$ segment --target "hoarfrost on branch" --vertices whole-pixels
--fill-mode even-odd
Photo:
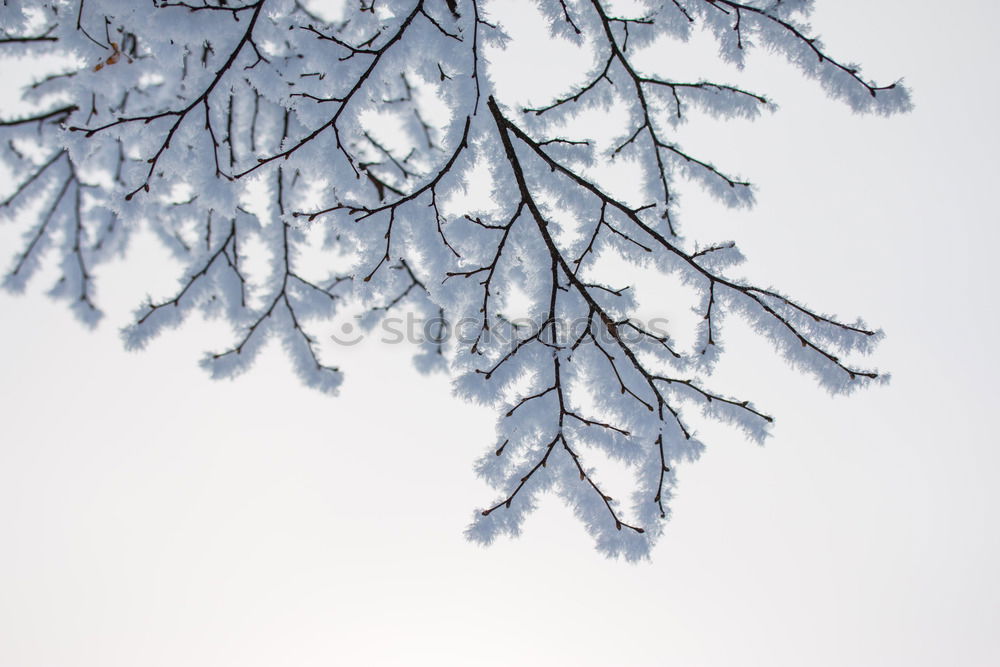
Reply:
[[[35,59],[56,56],[62,68],[23,91],[34,112],[0,119],[0,156],[16,177],[0,196],[2,218],[26,226],[26,235],[3,279],[8,290],[21,291],[46,254],[59,258],[61,276],[50,292],[90,326],[102,317],[94,287],[101,263],[125,251],[136,228],[150,228],[186,267],[174,292],[148,299],[122,333],[127,347],[137,348],[197,310],[224,318],[234,328],[231,346],[206,353],[201,363],[214,377],[231,377],[247,369],[266,339],[279,338],[305,384],[335,393],[342,377],[320,336],[321,326],[352,300],[365,304],[369,326],[390,311],[406,309],[438,322],[475,323],[460,338],[424,340],[417,357],[421,369],[448,369],[459,395],[498,409],[497,440],[477,463],[477,472],[497,489],[497,497],[476,511],[466,535],[487,544],[503,533],[516,535],[542,492],[555,492],[576,512],[604,554],[644,558],[664,527],[677,462],[696,458],[703,448],[685,417],[694,408],[736,425],[755,441],[763,439],[773,418],[752,403],[709,388],[713,365],[721,349],[720,321],[733,313],[746,318],[787,360],[836,393],[884,379],[877,371],[848,363],[841,356],[871,351],[881,332],[813,310],[779,290],[734,279],[730,268],[743,259],[733,242],[688,238],[677,222],[676,181],[692,179],[730,208],[753,204],[752,185],[675,140],[676,128],[692,114],[753,118],[774,107],[766,94],[724,81],[672,79],[667,64],[653,71],[643,55],[702,30],[715,35],[719,57],[738,66],[755,47],[776,51],[856,112],[891,114],[909,109],[909,94],[899,82],[880,86],[827,50],[806,22],[812,0],[670,0],[659,2],[596,0],[367,0],[340,2],[289,0],[60,0],[45,2],[4,1],[0,14],[0,55]],[[509,103],[495,86],[489,53],[511,47],[507,30],[516,21],[543,21],[553,39],[571,43],[592,64],[583,78],[548,82],[548,96],[527,109]],[[637,320],[632,290],[598,261],[607,255],[654,268],[697,293],[698,324],[693,347]],[[589,167],[625,158],[640,165],[640,197],[624,196]],[[582,114],[615,108],[624,120],[610,144],[568,130]],[[633,488],[609,489],[593,462],[610,456],[634,472]],[[302,257],[319,243],[331,251],[333,271],[308,271]],[[475,180],[489,182],[490,196],[465,196]],[[531,315],[515,322],[514,308]]]

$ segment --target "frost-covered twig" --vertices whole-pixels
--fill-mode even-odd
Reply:
[[[497,500],[478,510],[467,534],[483,543],[519,531],[541,492],[556,492],[575,510],[605,554],[643,558],[663,529],[678,463],[696,458],[703,448],[689,418],[692,409],[739,427],[753,440],[763,440],[773,417],[751,402],[711,388],[713,364],[723,349],[725,318],[743,316],[788,359],[837,393],[885,379],[853,357],[871,350],[881,335],[877,329],[820,312],[774,288],[732,276],[731,267],[743,259],[734,242],[698,238],[698,224],[677,228],[676,180],[695,180],[728,207],[753,204],[750,183],[678,142],[675,127],[696,113],[751,119],[776,108],[767,95],[736,82],[671,76],[669,63],[644,57],[664,38],[686,39],[697,28],[715,34],[722,58],[740,65],[758,44],[781,54],[856,111],[889,114],[909,109],[908,91],[900,84],[878,85],[855,66],[832,57],[804,23],[811,1],[678,0],[640,4],[631,13],[605,0],[534,0],[551,34],[590,51],[594,66],[580,81],[551,81],[548,95],[515,113],[496,85],[488,49],[510,48],[507,27],[523,18],[496,0],[380,0],[346,4],[335,21],[300,0],[171,0],[125,5],[113,0],[10,2],[0,16],[0,54],[60,55],[63,69],[48,73],[23,91],[33,110],[0,121],[0,159],[19,175],[0,195],[0,214],[27,229],[5,286],[20,290],[49,253],[58,256],[62,275],[52,294],[68,300],[80,318],[93,324],[99,315],[93,294],[101,263],[124,250],[133,229],[150,228],[185,267],[175,291],[140,306],[123,334],[128,346],[139,347],[196,312],[225,319],[234,329],[232,346],[204,357],[203,364],[216,378],[244,372],[268,338],[280,339],[305,383],[332,393],[342,381],[321,333],[345,302],[360,302],[364,327],[405,312],[452,331],[450,338],[425,331],[416,360],[423,370],[449,368],[459,395],[497,408],[498,437],[476,469],[497,491]],[[636,318],[638,296],[624,275],[604,275],[600,257],[610,256],[653,267],[690,287],[698,320],[693,345],[670,323]],[[626,111],[607,148],[593,136],[564,136],[567,121],[613,104]],[[643,174],[635,200],[624,197],[589,166],[618,158],[632,160]],[[597,468],[610,457],[634,474],[634,484],[618,490]],[[306,271],[305,255],[322,235],[332,258],[327,271]]]

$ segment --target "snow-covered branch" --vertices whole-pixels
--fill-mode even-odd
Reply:
[[[747,320],[788,360],[837,393],[885,379],[856,361],[882,337],[879,330],[815,310],[780,290],[732,276],[731,267],[743,259],[734,242],[699,238],[696,220],[681,234],[676,222],[677,178],[693,179],[728,207],[752,205],[751,183],[679,142],[676,127],[694,114],[752,119],[776,108],[768,96],[739,82],[670,76],[669,65],[643,57],[665,39],[686,40],[695,29],[715,35],[723,58],[739,65],[758,46],[779,53],[855,111],[891,114],[910,108],[905,86],[872,82],[855,65],[833,58],[804,21],[813,4],[807,0],[676,0],[625,4],[604,0],[531,0],[523,13],[495,0],[353,0],[336,7],[300,0],[221,1],[8,0],[0,17],[0,55],[54,56],[52,70],[22,93],[32,110],[0,120],[0,158],[17,176],[0,197],[0,214],[27,229],[4,285],[19,291],[49,253],[60,260],[61,278],[52,291],[90,325],[99,318],[94,289],[102,262],[124,251],[134,229],[151,230],[184,266],[175,288],[140,305],[122,335],[129,347],[140,347],[196,312],[221,318],[233,327],[233,343],[201,362],[215,378],[245,372],[269,337],[279,338],[306,384],[334,393],[342,382],[324,326],[347,304],[361,304],[366,328],[390,313],[412,312],[452,333],[422,340],[420,368],[450,370],[459,396],[496,407],[499,437],[476,467],[498,496],[476,512],[467,534],[481,543],[519,532],[541,492],[555,492],[572,507],[605,554],[644,558],[663,529],[679,463],[697,458],[703,448],[689,419],[692,409],[734,425],[756,442],[765,438],[773,416],[749,401],[712,388],[712,368],[723,347],[722,321],[737,314]],[[489,50],[509,48],[517,21],[543,21],[555,39],[567,40],[592,56],[593,67],[580,80],[551,80],[546,99],[527,106],[505,98],[495,81]],[[650,266],[690,286],[699,317],[692,346],[676,343],[691,336],[636,317],[638,298],[622,276],[601,274],[604,255]],[[624,112],[609,147],[590,136],[564,136],[566,121],[614,105]],[[627,199],[589,169],[596,161],[634,160],[643,173],[639,199]],[[309,270],[302,254],[316,249],[318,228],[339,260],[326,271]],[[614,489],[599,468],[609,458],[626,465],[635,483]]]

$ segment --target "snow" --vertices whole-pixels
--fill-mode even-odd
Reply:
[[[833,393],[846,393],[888,377],[855,362],[883,337],[879,330],[838,319],[729,273],[742,257],[734,243],[699,237],[698,221],[676,226],[677,188],[694,181],[727,208],[748,208],[756,202],[753,185],[674,140],[676,127],[693,115],[751,120],[776,107],[762,94],[727,81],[670,79],[669,63],[644,64],[663,40],[687,40],[696,29],[714,34],[720,59],[741,68],[758,48],[778,53],[854,112],[892,116],[913,106],[903,84],[879,85],[827,52],[806,22],[812,2],[697,0],[650,5],[578,0],[573,2],[461,3],[457,18],[441,2],[380,1],[373,12],[347,6],[345,20],[324,19],[292,0],[261,0],[234,6],[87,0],[78,25],[73,2],[6,3],[1,26],[10,34],[52,37],[24,47],[78,64],[24,93],[37,112],[4,121],[2,161],[20,174],[3,206],[5,218],[27,223],[25,242],[3,284],[19,292],[48,253],[59,257],[60,277],[50,295],[68,302],[78,319],[92,327],[100,317],[93,283],[101,264],[123,251],[134,228],[151,228],[186,266],[174,293],[152,296],[122,333],[126,346],[135,350],[199,312],[232,325],[232,346],[207,352],[201,364],[214,378],[232,378],[248,370],[268,339],[277,339],[305,385],[334,394],[344,378],[318,331],[348,303],[360,303],[368,329],[397,311],[471,327],[472,335],[447,341],[423,340],[415,362],[422,371],[449,371],[457,396],[499,409],[498,438],[476,469],[497,490],[495,501],[477,510],[466,535],[482,544],[519,532],[543,493],[553,492],[571,508],[605,555],[641,561],[661,534],[675,480],[673,463],[697,458],[703,446],[686,425],[691,410],[737,426],[753,441],[764,441],[771,421],[749,401],[711,389],[713,369],[724,352],[722,321],[740,315],[795,366]],[[626,277],[602,274],[599,258],[610,256],[662,270],[664,280],[682,281],[696,291],[694,345],[681,349],[642,330]],[[499,84],[499,66],[486,55],[503,49],[530,23],[566,52],[592,56],[576,80],[542,79],[549,98],[530,108]],[[334,248],[353,258],[347,269],[306,272],[301,257],[320,224]],[[625,463],[634,477],[631,485],[609,493],[591,454]],[[627,188],[591,168],[601,162],[631,165],[639,176]],[[573,121],[589,114],[605,117],[604,139],[574,134]]]

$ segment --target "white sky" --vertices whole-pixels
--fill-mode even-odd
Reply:
[[[940,666],[985,667],[1000,664],[1000,542],[997,531],[999,447],[993,420],[999,320],[994,281],[1000,223],[995,203],[1000,138],[997,129],[1000,4],[979,0],[952,6],[901,0],[821,0],[813,23],[833,52],[855,59],[883,81],[903,74],[914,91],[918,111],[896,119],[854,117],[789,68],[758,53],[746,75],[783,105],[778,113],[755,123],[701,123],[686,130],[685,141],[759,185],[759,206],[735,215],[690,192],[683,212],[689,234],[737,239],[750,259],[744,273],[846,317],[862,314],[889,334],[874,359],[895,377],[889,386],[833,400],[730,320],[728,355],[713,386],[750,398],[779,418],[772,440],[759,449],[723,427],[702,429],[709,449],[701,461],[681,467],[673,517],[649,564],[606,562],[569,511],[552,498],[528,523],[523,538],[482,549],[462,540],[472,510],[495,495],[473,476],[472,461],[492,443],[493,415],[452,398],[444,376],[420,377],[407,361],[411,350],[365,342],[335,359],[348,375],[339,399],[300,387],[280,350],[272,347],[251,372],[234,382],[211,382],[195,363],[220,332],[198,323],[166,335],[140,355],[125,354],[115,333],[147,288],[139,277],[151,247],[100,272],[99,296],[110,314],[94,334],[81,329],[62,305],[44,299],[45,280],[34,281],[27,297],[0,296],[0,665],[15,667],[410,665]],[[0,248],[10,257],[21,230],[0,227]]]

